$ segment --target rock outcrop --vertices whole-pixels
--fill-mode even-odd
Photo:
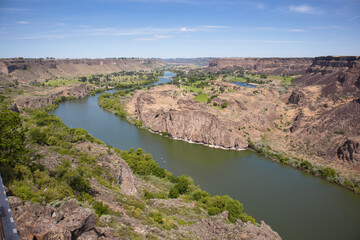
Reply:
[[[360,139],[357,140],[353,139],[349,139],[345,141],[343,145],[338,148],[337,153],[339,159],[348,161],[353,163],[355,162],[359,163],[360,161]]]
[[[182,230],[192,232],[195,238],[204,240],[207,239],[230,239],[239,240],[243,239],[266,240],[276,240],[281,238],[278,234],[272,230],[270,226],[267,225],[262,221],[259,227],[249,222],[245,223],[239,220],[234,224],[227,223],[228,212],[226,211],[222,213],[211,217],[207,219],[202,219],[194,224],[182,226]]]
[[[208,71],[218,71],[224,69],[241,69],[246,70],[251,73],[258,73],[278,75],[287,74],[292,74],[296,75],[300,74],[304,74],[313,61],[313,58],[220,58],[216,59],[213,59],[209,62]]]
[[[38,204],[33,204],[29,202],[24,203],[17,197],[10,196],[8,199],[14,218],[20,239],[27,239],[31,240],[36,239],[103,239],[120,239],[113,236],[113,232],[104,230],[96,226],[96,218],[91,209],[80,207],[75,199],[71,199],[56,207],[46,206],[42,206]]]
[[[288,102],[293,104],[297,104],[302,100],[304,99],[304,93],[300,91],[293,91],[288,100]]]
[[[326,162],[337,162],[342,165],[347,165],[351,168],[359,169],[359,157],[360,113],[360,103],[358,100],[360,96],[360,85],[358,84],[360,77],[360,57],[352,56],[346,57],[339,57],[330,56],[326,57],[317,57],[309,68],[306,74],[296,80],[298,90],[294,90],[288,100],[298,112],[290,129],[292,133],[292,141],[298,146],[306,146],[309,152],[326,159]]]
[[[103,155],[99,160],[97,164],[107,169],[110,173],[117,181],[120,186],[123,193],[127,195],[137,196],[138,194],[135,184],[133,173],[131,169],[127,163],[117,154],[115,154],[114,150],[109,150],[106,146],[98,144],[93,143],[89,143],[83,142],[85,143],[80,143],[76,145],[78,149],[91,155],[97,155],[101,154]],[[106,196],[103,196],[105,202],[107,201]]]
[[[56,99],[63,96],[66,97],[70,97],[81,98],[87,96],[88,92],[87,88],[85,84],[75,84],[77,85],[72,85],[60,87],[47,91],[43,91],[35,92],[32,96],[20,95],[14,98],[14,102],[18,107],[25,108],[40,108],[45,107],[49,105],[54,104]]]
[[[239,150],[247,148],[248,144],[247,138],[258,139],[262,131],[272,126],[272,121],[280,116],[273,111],[276,107],[276,103],[273,100],[279,97],[274,91],[263,90],[264,96],[257,98],[254,94],[252,89],[243,89],[237,92],[227,92],[216,97],[212,101],[217,103],[219,106],[223,103],[227,102],[227,107],[222,110],[213,107],[213,103],[201,103],[193,99],[194,95],[190,93],[181,92],[180,95],[176,86],[161,86],[145,91],[136,91],[127,106],[128,112],[135,118],[142,121],[143,125],[147,127],[152,131],[161,134],[166,134],[172,138],[191,142],[204,144],[213,147],[220,147],[226,149],[235,149]],[[235,85],[228,83],[219,83],[213,82],[214,86],[241,89]],[[249,136],[250,131],[247,132],[246,128],[253,128]]]

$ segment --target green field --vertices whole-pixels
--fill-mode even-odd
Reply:
[[[198,95],[193,99],[195,100],[204,103],[202,102],[206,102],[208,99],[208,95],[204,93],[202,93]]]

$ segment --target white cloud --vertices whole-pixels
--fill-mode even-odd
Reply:
[[[207,32],[216,30],[221,29],[232,28],[229,26],[218,26],[210,25],[206,25],[204,26],[200,26],[193,28],[182,27],[180,30],[180,32],[197,32],[201,31],[205,32],[207,31],[209,31]]]
[[[29,24],[29,22],[25,21],[18,21],[15,23],[22,24]]]
[[[265,9],[265,4],[261,3],[256,3],[255,5],[257,9]]]
[[[138,38],[134,40],[149,41],[164,39],[167,39],[172,37],[168,35],[153,35],[153,36],[146,38]]]
[[[104,36],[113,37],[124,37],[137,36],[136,40],[156,40],[170,38],[174,37],[177,35],[188,32],[195,32],[199,31],[208,32],[215,32],[225,28],[230,28],[226,26],[205,26],[186,28],[188,27],[158,28],[149,27],[139,28],[134,28],[126,29],[110,27],[97,28],[93,28],[89,26],[84,25],[80,25],[74,26],[68,25],[58,22],[56,25],[65,27],[55,29],[54,31],[40,32],[34,32],[30,34],[24,34],[20,32],[15,33],[10,36],[4,36],[0,39],[49,39],[49,40],[62,38],[81,37],[100,37]],[[18,23],[26,24],[22,22],[18,22]]]
[[[59,26],[65,26],[65,24],[61,22],[57,22],[56,25]]]
[[[284,31],[293,32],[303,32],[306,30],[302,29],[288,29]]]
[[[359,15],[349,18],[349,21],[354,21],[359,18],[360,18],[360,15]]]
[[[194,29],[183,27],[180,29],[180,32],[195,32],[200,30],[198,29]]]
[[[312,26],[309,28],[314,29],[344,29],[344,27],[333,25],[331,26]]]
[[[314,8],[308,5],[301,5],[297,6],[291,5],[289,8],[290,11],[299,13],[310,14],[317,14],[321,13],[321,12]]]
[[[291,29],[287,28],[271,27],[263,27],[259,28],[256,29],[263,31],[268,31],[283,32],[305,32],[305,30],[303,29]]]

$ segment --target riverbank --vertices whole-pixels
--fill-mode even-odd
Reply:
[[[41,110],[26,109],[21,116],[8,110],[7,102],[1,100],[1,114],[11,118],[7,124],[1,124],[1,133],[8,132],[18,123],[17,130],[6,136],[13,140],[7,143],[1,157],[0,171],[10,191],[9,198],[20,237],[30,236],[36,237],[53,235],[52,229],[65,238],[76,238],[91,234],[99,237],[98,232],[105,232],[105,237],[138,238],[161,237],[169,239],[190,238],[203,238],[209,234],[215,238],[223,238],[231,234],[235,240],[240,236],[254,237],[261,236],[273,239],[281,239],[279,235],[263,222],[258,225],[252,217],[243,212],[243,204],[227,196],[212,196],[195,185],[190,177],[185,176],[177,177],[160,167],[152,158],[151,154],[146,153],[141,148],[125,151],[114,148],[91,136],[85,130],[69,128],[63,124],[60,119]],[[66,221],[77,213],[78,222],[75,227],[64,223],[45,213],[52,212],[62,215],[66,212],[64,219]],[[39,231],[38,219],[46,219],[46,223],[42,223],[42,230]],[[215,233],[214,228],[219,228],[223,231]],[[28,219],[26,223],[22,221],[24,217]],[[199,227],[208,231],[198,231]],[[30,154],[38,156],[31,159]],[[9,149],[17,151],[6,151]]]
[[[130,100],[122,99],[122,111],[130,114],[125,114],[130,122],[148,129],[152,132],[177,140],[181,140],[193,143],[199,143],[211,147],[234,150],[252,149],[278,162],[288,165],[312,175],[320,177],[329,181],[340,185],[357,193],[359,192],[359,181],[351,175],[348,175],[348,169],[338,168],[320,161],[308,160],[305,154],[295,157],[293,156],[294,152],[274,148],[274,145],[266,141],[264,137],[271,137],[271,131],[277,130],[272,127],[272,119],[262,113],[264,118],[259,118],[260,112],[253,111],[250,116],[242,118],[257,120],[262,126],[252,124],[249,126],[245,126],[237,121],[224,118],[224,114],[234,117],[234,109],[227,111],[234,103],[241,108],[241,101],[246,95],[249,102],[250,93],[254,90],[246,89],[242,89],[242,93],[237,98],[235,94],[237,90],[231,89],[226,95],[232,94],[232,96],[224,99],[223,95],[217,97],[215,101],[230,103],[230,107],[223,110],[219,110],[215,108],[210,108],[203,104],[193,100],[194,96],[191,92],[187,92],[173,86],[165,86],[145,91],[136,91]],[[270,90],[264,89],[259,89],[266,97],[268,101],[272,101],[279,105],[278,101],[274,101],[274,97]],[[269,114],[273,110],[281,108],[267,104],[264,108],[269,109]],[[112,111],[111,103],[107,103],[105,109]],[[229,141],[226,139],[240,139],[244,139],[241,141]],[[204,131],[197,127],[196,126],[204,127]],[[284,139],[286,134],[280,134]],[[266,121],[269,127],[266,128]],[[288,120],[280,119],[284,122]],[[252,144],[248,144],[250,140]],[[358,174],[355,170],[354,174]]]

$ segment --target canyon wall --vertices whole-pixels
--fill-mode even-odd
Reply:
[[[16,79],[21,83],[29,83],[33,81],[43,82],[47,79],[53,79],[61,77],[69,77],[93,74],[103,74],[122,71],[139,71],[141,70],[148,71],[163,67],[165,64],[159,59],[124,58],[91,59],[37,59],[16,58],[12,59],[4,59],[0,60],[0,83],[10,83]]]
[[[306,145],[311,144],[316,154],[322,156],[327,160],[336,159],[341,162],[347,163],[356,168],[360,169],[360,88],[360,57],[356,56],[347,56],[341,57],[329,56],[327,57],[317,57],[307,71],[307,73],[296,81],[297,88],[303,90],[305,94],[302,95],[295,107],[298,111],[298,115],[294,122],[292,131],[293,139],[297,144]],[[315,92],[310,89],[318,89]]]
[[[209,62],[208,71],[217,71],[225,69],[240,69],[247,70],[251,73],[259,73],[275,75],[290,74],[296,75],[300,74],[304,74],[313,61],[313,58],[220,58],[216,59],[213,59]]]
[[[85,84],[77,84],[75,85],[71,85],[59,87],[48,91],[42,91],[34,92],[33,95],[19,95],[14,98],[14,102],[18,107],[25,108],[40,108],[48,106],[55,103],[55,99],[63,96],[66,97],[72,97],[81,98],[87,96],[88,92],[87,88]]]
[[[307,70],[305,75],[295,81],[298,85],[307,86],[311,86],[318,85],[322,87],[322,92],[325,96],[329,96],[333,98],[340,98],[345,96],[356,96],[360,98],[360,56],[344,56],[342,57],[329,56],[325,57],[316,57],[312,65]]]

